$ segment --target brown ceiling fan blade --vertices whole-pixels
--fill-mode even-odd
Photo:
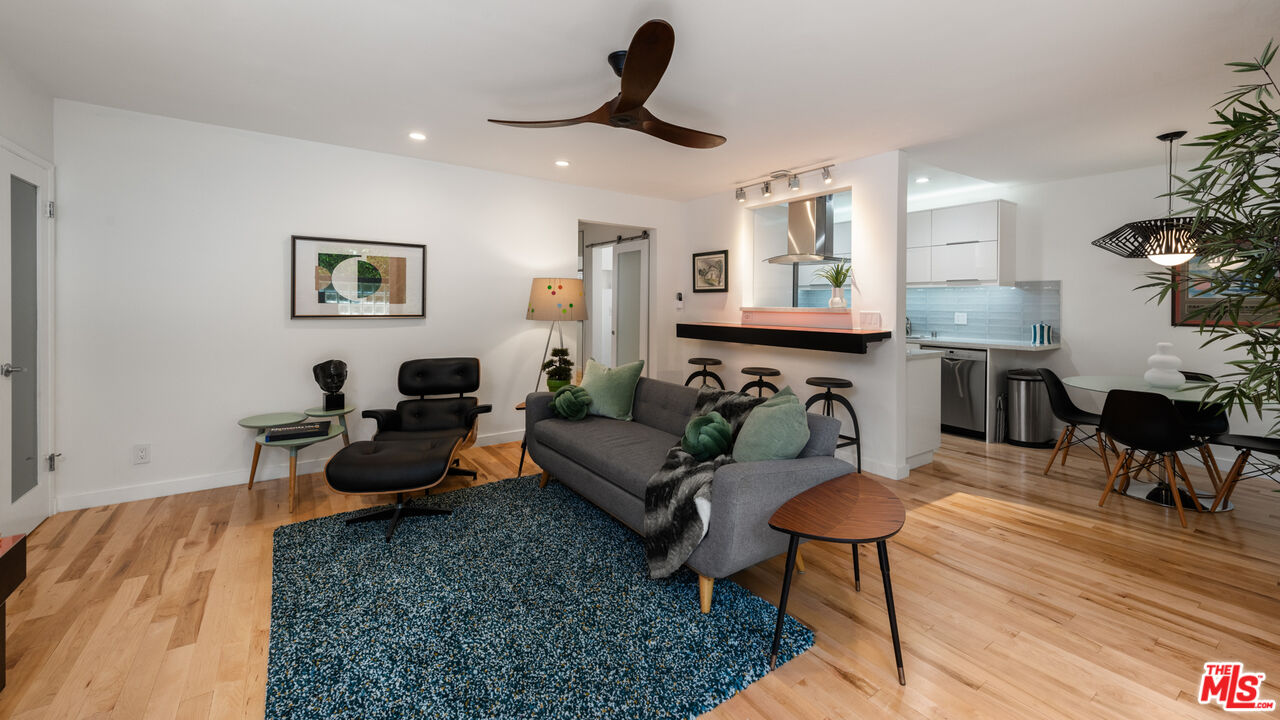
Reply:
[[[703,149],[708,149],[720,146],[726,142],[725,137],[675,125],[651,116],[633,128],[668,142],[692,148]]]
[[[534,128],[550,128],[571,126],[587,122],[595,123],[608,124],[609,110],[612,101],[608,101],[590,113],[576,118],[541,121],[524,121],[489,119],[488,122],[515,127]]]
[[[640,27],[635,34],[628,49],[621,78],[621,93],[617,101],[616,112],[627,112],[643,105],[659,83],[671,59],[675,40],[673,27],[663,20],[651,20]]]

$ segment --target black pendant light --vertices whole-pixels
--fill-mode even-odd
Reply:
[[[1130,222],[1091,243],[1096,246],[1126,258],[1147,258],[1163,266],[1175,266],[1188,261],[1195,255],[1198,236],[1213,226],[1213,221],[1201,221],[1197,225],[1197,218],[1188,216],[1174,217],[1172,212],[1173,148],[1175,142],[1186,135],[1186,131],[1175,131],[1158,135],[1157,139],[1168,144],[1168,217]]]

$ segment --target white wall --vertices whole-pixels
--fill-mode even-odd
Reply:
[[[853,201],[851,223],[852,263],[860,290],[850,294],[851,311],[874,310],[881,312],[884,327],[894,332],[891,340],[872,344],[867,354],[860,355],[677,339],[664,356],[666,378],[681,382],[693,368],[686,363],[690,356],[705,355],[721,358],[725,364],[717,369],[730,388],[738,388],[749,379],[739,372],[744,365],[768,365],[782,370],[781,384],[790,384],[802,400],[818,390],[804,384],[807,376],[832,375],[852,379],[856,388],[846,392],[858,412],[863,438],[863,467],[870,472],[897,479],[907,475],[906,459],[905,328],[905,208],[903,156],[897,151],[835,165],[830,192],[851,189]],[[688,204],[686,211],[687,253],[664,258],[666,274],[681,278],[687,302],[679,322],[740,322],[740,306],[755,304],[751,284],[753,269],[753,221],[751,209],[760,203],[737,203],[729,190]],[[689,266],[691,253],[727,248],[730,252],[729,293],[690,293]]]
[[[57,481],[59,510],[245,482],[252,448],[251,435],[235,423],[246,414],[317,406],[322,396],[310,375],[310,365],[333,356],[348,362],[347,402],[361,408],[392,406],[398,398],[394,376],[399,362],[417,357],[475,355],[482,360],[481,401],[494,404],[494,413],[481,418],[482,441],[519,439],[524,417],[512,408],[531,389],[547,326],[523,319],[531,276],[575,273],[578,220],[588,219],[655,228],[654,247],[682,243],[682,209],[675,203],[68,102],[57,101],[55,108],[59,193],[57,434],[63,459]],[[289,237],[295,234],[427,244],[427,318],[423,320],[289,320]],[[329,443],[303,452],[301,471],[316,471],[334,447]],[[282,475],[287,458],[283,452],[266,450],[264,478]],[[151,442],[153,459],[149,465],[131,465],[131,445]],[[373,422],[353,417],[354,439],[368,438]],[[655,313],[655,338],[670,324],[671,310]],[[670,282],[656,278],[656,288],[669,292]]]
[[[1166,199],[1158,197],[1167,185],[1164,165],[1040,184],[993,187],[976,193],[957,194],[909,204],[911,211],[997,198],[1017,203],[1017,280],[1062,280],[1062,349],[1050,353],[1019,353],[1019,363],[1025,367],[1048,366],[1061,375],[1142,375],[1158,341],[1173,342],[1175,354],[1183,360],[1183,368],[1219,375],[1228,372],[1227,361],[1235,357],[1218,344],[1202,349],[1203,337],[1192,327],[1171,327],[1169,305],[1147,301],[1153,293],[1134,289],[1147,282],[1143,274],[1159,267],[1144,259],[1125,259],[1090,245],[1092,241],[1130,221],[1166,215]],[[1232,416],[1233,431],[1264,432],[1270,423]],[[1100,407],[1102,395],[1072,390],[1072,394],[1082,406]],[[1185,162],[1177,171],[1185,173],[1189,168]]]
[[[0,55],[0,136],[47,160],[52,160],[54,153],[53,99],[14,67],[4,57]]]

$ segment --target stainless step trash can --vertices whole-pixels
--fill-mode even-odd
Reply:
[[[1052,414],[1047,390],[1043,379],[1035,369],[1011,369],[1007,373],[1007,443],[1024,447],[1046,448],[1055,446]]]

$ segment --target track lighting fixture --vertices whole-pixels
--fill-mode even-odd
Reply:
[[[767,198],[771,197],[773,181],[781,182],[785,180],[787,188],[793,192],[801,190],[801,176],[811,173],[820,173],[824,184],[831,184],[833,179],[831,169],[835,166],[829,165],[825,165],[801,170],[776,170],[761,177],[757,180],[740,185],[735,189],[734,194],[736,200],[741,203],[746,201],[748,190],[754,186],[759,185],[762,197]]]

